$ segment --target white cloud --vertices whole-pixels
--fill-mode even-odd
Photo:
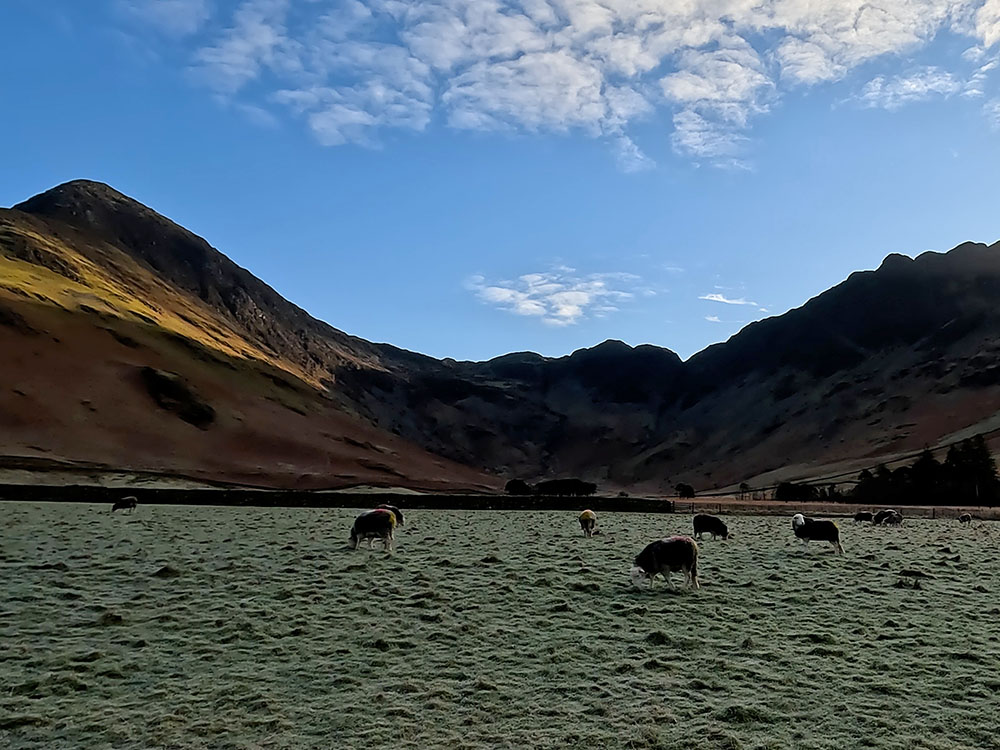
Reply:
[[[186,36],[198,32],[209,19],[212,13],[212,7],[209,0],[119,0],[126,11],[137,18],[168,35],[175,36]]]
[[[623,172],[631,173],[648,170],[655,167],[655,162],[643,153],[633,141],[627,135],[620,135],[615,140],[615,152],[618,165]]]
[[[723,321],[717,316],[712,315],[714,316],[705,316],[705,320],[709,322],[718,323],[722,323]]]
[[[982,39],[986,47],[990,47],[1000,41],[1000,0],[986,0],[975,16],[975,27],[977,35]]]
[[[698,299],[717,302],[732,305],[736,305],[759,306],[756,302],[750,301],[743,298],[728,298],[722,294],[718,293],[709,293],[698,297]]]
[[[991,126],[995,130],[1000,131],[1000,99],[993,99],[983,104],[983,110],[986,117]]]
[[[535,317],[546,325],[562,327],[575,324],[589,317],[602,317],[618,311],[621,303],[630,300],[643,291],[635,288],[640,277],[633,274],[619,272],[578,275],[573,270],[564,267],[545,272],[525,274],[516,279],[490,282],[482,275],[474,275],[467,280],[465,286],[483,302],[517,315]]]
[[[887,80],[884,76],[878,76],[867,83],[857,98],[868,107],[879,107],[891,110],[898,109],[904,105],[929,99],[936,96],[947,97],[962,90],[963,84],[952,74],[933,67],[927,67],[909,74],[897,76]]]
[[[905,76],[888,72],[870,81],[858,97],[872,106],[894,107],[933,96],[984,95],[991,47],[1000,41],[1000,0],[631,0],[232,0],[225,14],[209,0],[119,0],[155,25],[177,36],[200,32],[206,40],[193,54],[193,67],[214,92],[262,108],[289,108],[324,144],[377,143],[388,130],[420,131],[435,123],[460,130],[578,132],[608,141],[623,171],[637,171],[653,165],[631,131],[636,122],[664,109],[673,125],[670,141],[678,154],[722,166],[744,166],[754,120],[769,113],[789,87],[808,87],[843,79],[874,59],[910,59],[942,31],[971,40],[958,65],[979,67],[969,75],[927,67]]]
[[[236,11],[232,25],[222,33],[215,44],[201,49],[197,55],[197,66],[217,92],[233,95],[268,69],[290,72],[298,70],[297,60],[298,46],[288,35],[284,24],[288,12],[290,0],[245,0]]]

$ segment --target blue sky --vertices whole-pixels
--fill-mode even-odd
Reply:
[[[478,360],[521,349],[557,356],[611,338],[666,346],[686,357],[757,319],[782,313],[892,253],[946,250],[964,240],[1000,240],[997,169],[1000,164],[1000,0],[758,0],[422,0],[3,0],[0,92],[0,205],[10,205],[61,182],[80,177],[104,181],[190,228],[308,311],[349,333],[442,357]]]

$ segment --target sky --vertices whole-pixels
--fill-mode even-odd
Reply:
[[[760,319],[793,309],[858,270],[876,268],[887,254],[947,250],[962,242],[1000,240],[1000,0],[207,0],[0,0],[0,154],[0,205],[9,206],[72,178],[104,181],[192,230],[310,313],[352,334],[440,357],[480,360],[523,349],[557,357],[610,338],[669,347],[684,358]]]

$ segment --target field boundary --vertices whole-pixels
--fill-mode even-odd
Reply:
[[[886,505],[816,502],[744,501],[734,498],[701,498],[678,500],[652,497],[501,495],[471,494],[426,494],[304,490],[142,488],[103,487],[92,485],[0,485],[0,501],[110,503],[130,495],[138,498],[140,504],[189,505],[260,507],[366,508],[385,503],[409,509],[458,510],[533,510],[578,511],[588,508],[598,512],[668,513],[688,514],[703,513],[726,515],[776,515],[789,516],[801,512],[811,515],[850,519],[858,511],[893,507],[909,518],[952,519],[963,513],[970,513],[979,520],[1000,520],[1000,507]]]
[[[587,497],[562,496],[518,495],[431,494],[352,492],[232,489],[110,488],[88,485],[47,486],[27,485],[0,485],[0,501],[110,503],[127,496],[135,496],[141,504],[198,505],[264,507],[368,508],[385,503],[409,509],[465,510],[581,510],[587,508],[600,512],[671,513],[674,509],[674,501],[660,498],[591,496]]]

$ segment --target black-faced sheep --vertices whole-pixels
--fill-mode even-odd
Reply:
[[[856,523],[872,522],[874,517],[873,512],[864,511],[856,513],[853,520]]]
[[[385,549],[392,550],[394,545],[394,531],[397,521],[397,515],[390,510],[379,508],[361,513],[355,520],[350,534],[349,545],[350,549],[357,549],[361,541],[368,540],[371,549],[375,539],[381,540]]]
[[[967,525],[971,524],[972,520],[973,520],[972,515],[968,513],[964,513],[958,517],[958,521],[963,525]]]
[[[885,525],[885,521],[891,517],[897,512],[895,510],[885,509],[876,513],[873,518],[873,525]]]
[[[634,560],[634,566],[629,573],[634,585],[640,587],[645,579],[652,588],[655,575],[663,575],[669,585],[673,586],[670,573],[680,570],[684,572],[686,584],[695,589],[700,588],[697,565],[698,555],[698,546],[690,536],[674,536],[655,541],[645,547]]]
[[[727,525],[720,518],[706,514],[698,514],[694,516],[693,525],[695,537],[700,540],[703,533],[711,533],[713,540],[720,536],[725,540],[731,537]]]
[[[376,509],[388,510],[392,512],[395,516],[397,525],[401,526],[404,525],[404,519],[403,515],[401,511],[398,507],[391,505],[385,504],[381,504],[377,506],[376,505]]]
[[[137,505],[137,498],[134,496],[128,496],[114,502],[111,512],[113,513],[118,510],[126,510],[130,513],[136,509]]]

